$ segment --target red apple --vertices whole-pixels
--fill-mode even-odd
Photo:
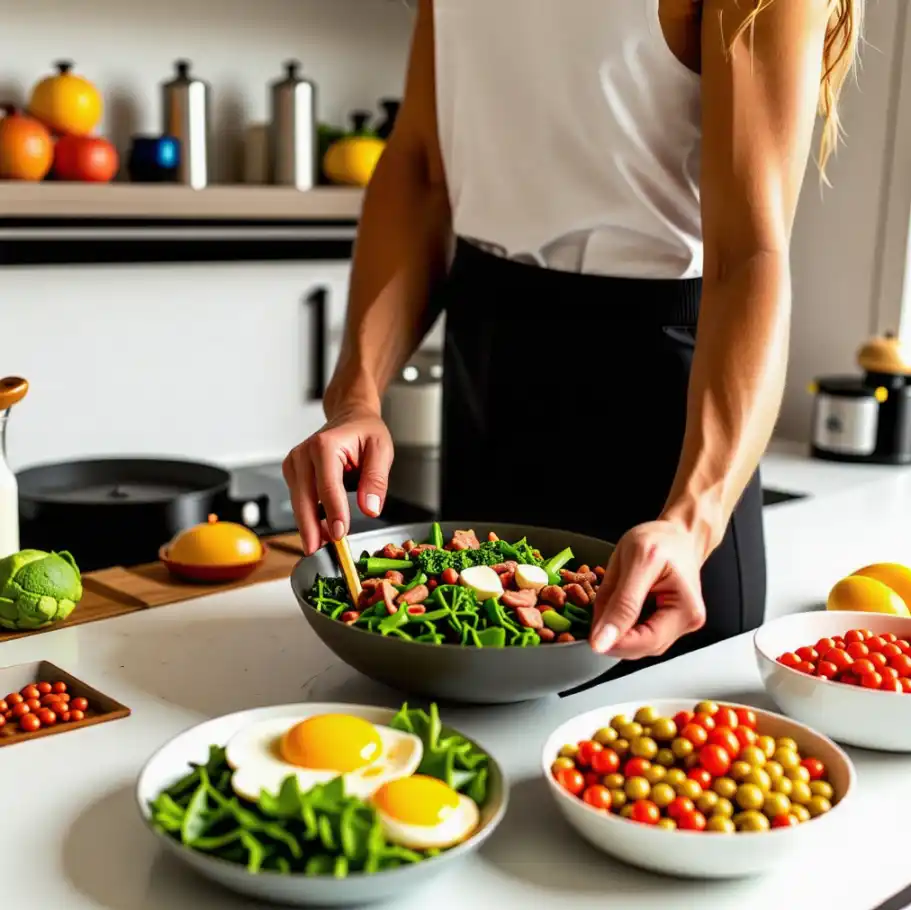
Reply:
[[[64,181],[89,182],[110,182],[115,176],[119,166],[119,157],[115,147],[106,139],[96,136],[85,136],[68,135],[59,137],[55,146],[53,173],[56,179]]]

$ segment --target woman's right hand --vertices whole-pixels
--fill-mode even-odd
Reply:
[[[283,462],[283,474],[290,491],[293,510],[305,552],[309,556],[330,539],[339,540],[349,532],[350,518],[347,495],[344,486],[344,473],[359,468],[358,504],[362,512],[369,517],[377,517],[383,508],[388,487],[388,478],[393,459],[392,439],[382,418],[374,410],[350,410],[333,418],[318,431],[292,450]],[[321,522],[319,511],[320,502],[324,507],[326,518]]]

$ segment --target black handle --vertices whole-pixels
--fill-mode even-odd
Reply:
[[[305,394],[309,401],[321,401],[325,393],[327,366],[328,303],[329,293],[327,288],[320,287],[311,291],[305,300],[305,305],[308,309],[310,318],[311,359],[310,382]]]
[[[220,520],[230,521],[254,528],[268,524],[268,513],[269,497],[265,495],[234,498],[225,493],[218,497],[215,513]],[[250,506],[255,506],[258,512],[258,521],[248,521],[244,513]]]

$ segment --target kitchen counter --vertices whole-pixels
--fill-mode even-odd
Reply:
[[[5,643],[0,648],[0,664],[48,659],[133,708],[131,718],[0,749],[4,796],[0,843],[5,905],[18,910],[230,910],[255,905],[215,888],[163,854],[139,820],[132,796],[135,778],[144,760],[171,736],[209,717],[260,705],[309,700],[336,700],[397,705],[402,697],[347,670],[317,641],[299,612],[286,582],[277,582]],[[513,784],[511,808],[500,830],[480,854],[393,906],[397,910],[419,910],[431,899],[436,908],[494,907],[524,909],[534,901],[574,910],[654,910],[707,903],[715,910],[765,910],[773,904],[827,910],[869,910],[911,882],[905,839],[885,829],[911,807],[911,758],[852,750],[860,780],[857,796],[822,851],[795,856],[792,866],[762,879],[716,884],[678,882],[629,869],[592,850],[561,821],[538,775],[539,751],[547,735],[561,720],[602,703],[673,696],[743,701],[767,707],[754,664],[749,635],[565,699],[555,697],[526,705],[446,711],[446,719],[483,741],[505,767]],[[911,562],[907,515],[911,514],[911,472],[899,471],[766,510],[770,578],[769,613],[776,615],[817,606],[837,577],[869,561],[897,559]]]

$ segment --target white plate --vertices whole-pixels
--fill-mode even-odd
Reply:
[[[157,831],[151,825],[149,803],[160,793],[189,772],[189,762],[205,762],[210,745],[223,745],[237,732],[248,725],[261,720],[287,717],[296,719],[324,713],[346,713],[380,724],[388,724],[397,712],[382,708],[330,703],[304,703],[246,710],[214,719],[183,732],[163,746],[146,764],[139,776],[136,797],[141,817],[164,848],[201,874],[235,892],[261,900],[296,906],[357,906],[389,899],[429,880],[443,869],[475,850],[492,834],[504,815],[508,800],[508,787],[499,765],[490,757],[487,804],[481,809],[481,825],[475,835],[467,841],[433,859],[371,875],[355,874],[343,879],[265,872],[256,875],[248,873],[245,867],[190,849]],[[458,732],[444,726],[445,734]]]
[[[759,672],[767,692],[784,713],[819,730],[839,742],[864,748],[911,753],[911,694],[884,692],[846,685],[811,676],[781,665],[776,660],[782,653],[813,645],[822,638],[843,634],[853,628],[869,629],[875,633],[891,632],[900,638],[911,639],[911,618],[863,612],[835,611],[821,611],[789,615],[762,626],[754,633],[754,645]]]
[[[590,738],[596,730],[609,725],[611,719],[618,714],[632,715],[645,704],[655,707],[662,716],[672,716],[680,710],[691,710],[698,700],[664,699],[623,703],[600,708],[575,717],[558,727],[547,740],[542,755],[542,771],[558,807],[570,825],[595,847],[629,864],[657,872],[680,877],[714,879],[738,878],[762,873],[792,858],[797,850],[812,849],[820,833],[837,821],[844,803],[856,786],[856,775],[850,759],[835,743],[799,723],[772,713],[749,707],[757,716],[759,733],[777,737],[791,737],[796,741],[803,755],[817,757],[825,763],[835,794],[832,811],[798,826],[768,831],[730,834],[668,830],[636,823],[591,807],[559,786],[549,769],[562,746]],[[735,708],[748,707],[728,702],[720,702]]]

